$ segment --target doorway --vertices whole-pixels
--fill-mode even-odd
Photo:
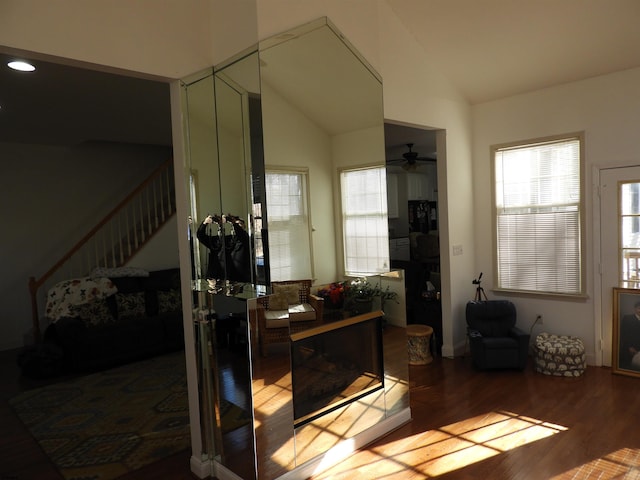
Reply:
[[[436,140],[439,130],[423,127],[384,122],[389,222],[390,260],[391,269],[403,269],[405,277],[407,324],[420,323],[432,326],[438,352],[442,344],[442,319],[440,299],[440,266],[438,194],[438,158]]]
[[[640,166],[630,166],[618,168],[601,169],[599,182],[600,194],[599,214],[600,226],[599,231],[601,276],[600,291],[601,304],[600,313],[600,321],[602,365],[607,366],[612,366],[612,326],[613,298],[612,290],[614,287],[639,288],[637,283],[624,281],[638,273],[629,271],[624,267],[621,234],[625,240],[626,246],[635,247],[635,232],[640,231],[637,227],[637,218],[628,225],[629,228],[621,228],[620,192],[624,185],[640,183]],[[633,252],[633,248],[623,250]]]

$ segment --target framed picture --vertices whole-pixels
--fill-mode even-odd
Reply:
[[[614,288],[613,293],[613,363],[613,373],[640,377],[640,289]]]

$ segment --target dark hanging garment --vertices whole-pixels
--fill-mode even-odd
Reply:
[[[215,279],[217,280],[225,278],[224,263],[225,254],[223,249],[222,240],[218,234],[213,235],[208,232],[208,225],[203,223],[198,228],[196,235],[201,244],[208,248],[209,252],[209,256],[206,277],[208,279]]]

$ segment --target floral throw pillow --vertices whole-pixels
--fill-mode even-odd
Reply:
[[[119,318],[140,317],[146,315],[145,300],[145,296],[144,292],[138,292],[134,293],[116,293],[116,301]]]
[[[167,291],[157,291],[158,305],[158,313],[160,314],[179,311],[182,309],[181,294],[179,290],[171,290]]]
[[[89,326],[95,326],[113,323],[115,319],[105,300],[101,299],[88,303],[80,305],[73,305],[69,307],[71,316],[79,318],[85,322]]]
[[[92,279],[88,277],[82,277],[66,280],[58,283],[50,289],[47,295],[47,302],[45,311],[48,318],[54,321],[65,316],[71,316],[70,306],[86,304],[109,296],[116,293],[117,289],[113,283],[109,278],[98,278]]]

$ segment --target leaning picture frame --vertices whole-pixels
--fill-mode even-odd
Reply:
[[[613,326],[612,373],[640,377],[640,289],[634,289],[613,287],[613,311],[612,322]]]

